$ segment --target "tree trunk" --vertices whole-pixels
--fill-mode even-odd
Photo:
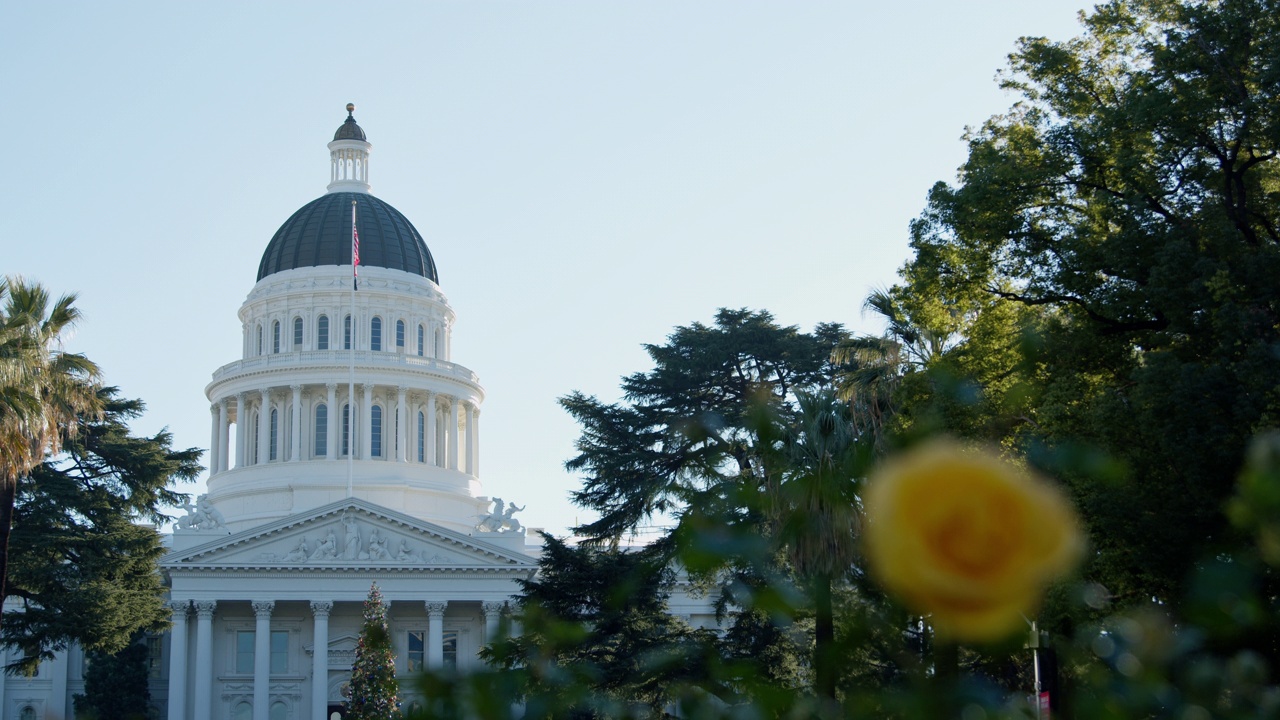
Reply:
[[[825,572],[814,578],[813,591],[815,610],[815,649],[814,653],[815,685],[816,694],[820,697],[834,700],[836,696],[836,651],[834,639],[834,622],[832,604],[831,576]]]
[[[7,558],[12,521],[16,498],[17,479],[0,479],[0,606],[3,606],[4,601],[7,597]]]

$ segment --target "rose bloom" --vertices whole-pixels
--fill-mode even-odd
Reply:
[[[884,586],[916,611],[930,616],[938,636],[960,641],[999,641],[1025,625],[1023,618],[1033,616],[1046,585],[1071,570],[1082,556],[1084,540],[1071,504],[1058,489],[1045,480],[987,450],[967,449],[950,440],[935,440],[888,459],[869,476],[863,495],[865,517],[864,542],[870,568]]]

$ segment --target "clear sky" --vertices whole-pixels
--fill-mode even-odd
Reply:
[[[921,0],[914,2],[602,2],[220,2],[11,2],[0,4],[0,148],[0,274],[23,274],[59,293],[76,291],[85,318],[69,345],[102,365],[107,381],[150,406],[137,430],[172,429],[178,447],[208,446],[211,414],[203,390],[215,368],[239,358],[242,334],[236,311],[253,285],[262,249],[290,213],[326,190],[329,142],[351,101],[372,145],[372,191],[407,215],[426,239],[457,317],[452,358],[478,372],[487,393],[481,421],[482,478],[488,494],[529,506],[519,519],[559,534],[586,515],[566,498],[580,480],[563,470],[578,432],[555,399],[575,389],[616,400],[619,377],[651,367],[641,344],[661,342],[676,325],[709,320],[718,306],[768,309],[785,325],[837,321],[863,333],[881,330],[860,308],[869,290],[891,284],[907,255],[907,229],[935,181],[952,181],[965,154],[962,133],[1015,102],[993,80],[1020,36],[1077,36],[1080,0]]]

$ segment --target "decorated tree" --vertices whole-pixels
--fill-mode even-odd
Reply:
[[[391,646],[391,638],[386,616],[387,607],[376,584],[372,585],[363,610],[364,622],[356,650],[356,658],[353,664],[347,717],[351,720],[388,720],[399,716],[398,703],[398,683],[395,676],[395,659]]]

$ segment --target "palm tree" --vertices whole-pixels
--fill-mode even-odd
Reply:
[[[19,277],[9,277],[0,283],[0,376],[0,603],[6,597],[7,552],[18,481],[51,454],[58,452],[63,436],[75,432],[78,416],[98,414],[100,402],[96,392],[99,373],[97,366],[82,355],[64,352],[61,345],[64,334],[72,328],[81,315],[74,305],[75,295],[64,295],[51,305],[49,292],[37,283],[29,283]]]
[[[894,394],[904,373],[910,370],[924,368],[947,348],[948,335],[914,325],[890,291],[874,290],[864,302],[863,308],[885,319],[886,329],[883,335],[856,337],[842,342],[833,349],[831,361],[838,367],[845,368],[834,380],[840,397],[849,403],[855,428],[861,433],[869,433],[874,436],[878,447],[884,450],[885,424],[895,411]]]
[[[837,680],[832,595],[832,585],[846,577],[857,558],[856,538],[859,530],[858,479],[863,473],[871,454],[870,443],[862,441],[851,419],[849,407],[833,390],[827,389],[812,394],[797,393],[797,415],[793,425],[784,431],[781,445],[787,462],[779,492],[779,538],[797,575],[810,587],[815,610],[815,690],[819,696],[834,699]]]

